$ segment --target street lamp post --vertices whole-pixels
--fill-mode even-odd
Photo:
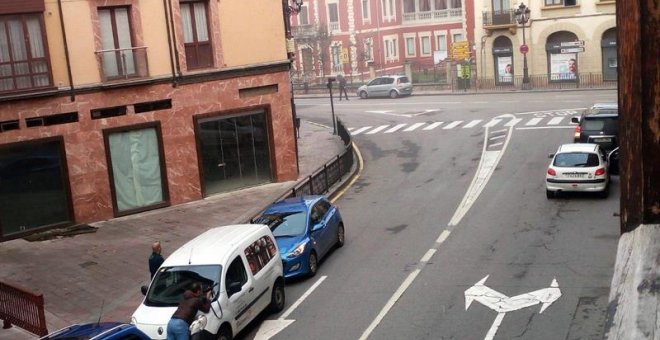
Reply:
[[[526,55],[528,51],[525,38],[525,29],[526,25],[529,20],[530,9],[523,3],[521,2],[519,6],[515,11],[516,19],[518,24],[522,25],[522,30],[523,44],[520,49],[523,54],[523,80],[522,89],[527,90],[530,88],[529,79],[527,59]]]
[[[290,17],[299,13],[302,7],[303,0],[294,0],[293,7],[289,3],[290,0],[282,0],[282,4],[284,11],[284,21],[285,35],[287,47],[287,58],[293,63],[295,52],[294,38],[292,33]],[[299,155],[298,142],[300,122],[296,110],[293,89],[293,84],[291,84],[291,95],[290,102],[291,106],[294,131],[294,142],[296,155],[297,171],[300,172]],[[290,68],[293,67],[291,64]]]

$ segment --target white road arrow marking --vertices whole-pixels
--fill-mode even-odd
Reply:
[[[499,313],[484,339],[489,340],[493,339],[506,313],[535,305],[541,303],[542,305],[539,313],[543,313],[544,310],[561,297],[561,292],[559,288],[557,280],[553,278],[550,287],[511,297],[509,297],[484,285],[489,276],[489,274],[473,286],[467,289],[464,294],[465,295],[466,311],[474,300]]]
[[[328,277],[326,276],[322,276],[286,311],[276,320],[266,320],[260,325],[254,340],[267,340],[271,338],[287,327],[295,321],[286,319],[308,296]]]

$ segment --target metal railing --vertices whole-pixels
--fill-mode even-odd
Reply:
[[[3,320],[3,328],[9,328],[12,324],[17,326],[37,335],[42,336],[47,335],[48,333],[45,317],[43,294],[35,294],[0,281],[0,319]]]
[[[530,75],[529,80],[532,89],[575,89],[579,88],[590,89],[600,89],[598,88],[608,89],[617,87],[617,81],[604,79],[602,73],[579,73],[575,78],[553,74]],[[517,90],[521,88],[523,79],[522,75],[517,75],[512,78],[512,82],[506,83],[499,82],[492,78],[478,79],[474,79],[474,88],[477,90],[500,90],[504,91],[511,90]]]
[[[482,12],[483,18],[483,26],[513,25],[517,24],[516,23],[515,10],[513,9],[505,9],[507,10],[488,11]]]
[[[128,48],[95,51],[100,67],[102,81],[109,81],[121,79],[138,78],[148,77],[147,47],[134,47]]]
[[[328,24],[328,28],[329,32],[339,31],[339,22],[329,22]]]

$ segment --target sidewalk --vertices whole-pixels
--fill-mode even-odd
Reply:
[[[88,322],[97,320],[129,322],[132,313],[143,299],[139,286],[148,284],[149,278],[147,259],[151,252],[151,243],[160,239],[165,257],[189,240],[211,227],[237,223],[243,223],[295,185],[296,181],[273,183],[215,196],[198,201],[91,224],[99,229],[92,233],[38,242],[29,242],[21,239],[0,243],[0,280],[44,295],[48,330],[51,332],[74,323]],[[339,136],[333,135],[332,131],[314,124],[302,122],[298,141],[300,174],[298,178],[304,178],[343,151],[344,147]],[[9,329],[0,329],[0,339],[33,339],[37,337],[15,326]]]

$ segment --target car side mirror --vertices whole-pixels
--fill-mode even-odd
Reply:
[[[549,155],[548,153],[548,158],[551,159],[555,156],[553,155],[555,154],[551,153]]]
[[[578,124],[579,122],[579,117],[572,117],[571,119],[571,123],[575,123]]]
[[[142,285],[140,289],[142,294],[143,294],[145,297],[148,290],[148,286],[144,285]]]
[[[241,291],[242,287],[240,282],[234,282],[230,284],[227,292],[228,296],[230,296]]]
[[[312,226],[312,231],[314,232],[320,230],[324,227],[324,224],[321,222],[314,224],[313,228]]]

